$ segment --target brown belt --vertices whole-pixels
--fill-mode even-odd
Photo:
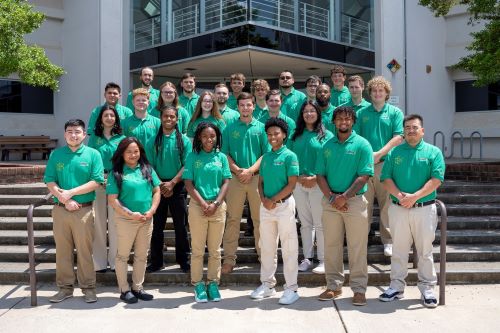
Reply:
[[[93,202],[88,202],[84,203],[80,203],[78,204],[82,207],[81,208],[85,207],[92,206]],[[65,204],[59,203],[61,202],[56,202],[55,205],[65,208]]]
[[[289,195],[281,199],[276,201],[276,203],[283,203],[288,199],[290,198],[292,194],[290,193]]]

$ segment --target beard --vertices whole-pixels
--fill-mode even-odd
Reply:
[[[226,104],[226,103],[228,99],[226,98],[217,98],[217,103],[220,105]]]
[[[337,131],[343,134],[347,133],[351,130],[348,128],[343,128],[345,129],[338,128]]]
[[[292,84],[282,84],[280,87],[284,89],[288,89],[288,88],[292,87]]]
[[[141,81],[143,86],[148,87],[150,86],[150,82],[148,83],[147,83],[143,81]]]
[[[325,99],[325,100],[318,98],[316,98],[316,100],[317,104],[321,107],[325,107],[328,106],[329,102],[329,99]]]

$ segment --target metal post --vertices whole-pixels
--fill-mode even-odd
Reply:
[[[447,212],[446,207],[442,201],[436,199],[436,203],[440,208],[441,214],[440,212],[441,217],[440,231],[441,236],[440,241],[440,265],[439,288],[439,305],[445,305],[445,296],[446,274],[446,255],[447,233]]]
[[[219,16],[220,18],[219,23],[220,21],[219,27],[222,28],[223,26],[223,0],[220,0],[219,3]]]
[[[160,43],[165,43],[167,39],[167,24],[166,26],[167,20],[167,9],[168,5],[167,4],[167,0],[161,0],[160,11]]]
[[[307,12],[306,3],[303,3],[303,13],[304,17],[303,24],[303,32],[307,34]]]
[[[206,29],[206,21],[205,12],[206,8],[205,4],[205,0],[200,0],[199,11],[199,16],[200,20],[199,21],[200,33],[204,32]],[[197,32],[195,28],[195,30],[195,35]],[[198,8],[197,5],[196,8]],[[197,21],[196,19],[195,22]]]
[[[168,0],[168,7],[167,14],[168,18],[167,21],[168,25],[167,32],[167,41],[169,41],[173,40],[174,32],[173,34],[174,28],[173,9],[171,0]]]
[[[352,31],[351,22],[351,18],[349,15],[348,20],[348,38],[350,46],[352,44],[351,37],[351,29]]]
[[[299,2],[298,0],[294,0],[293,6],[294,18],[294,31],[299,32],[300,24],[299,6]],[[306,12],[304,12],[304,17],[306,14]],[[305,26],[304,27],[305,29]]]
[[[280,0],[278,0],[277,3],[277,26],[280,27],[281,27],[281,5]]]
[[[37,306],[37,292],[36,283],[37,285],[36,276],[35,263],[34,238],[33,215],[33,211],[35,207],[34,204],[31,204],[28,209],[27,222],[28,241],[29,259],[29,272],[30,284],[31,302],[31,306]]]

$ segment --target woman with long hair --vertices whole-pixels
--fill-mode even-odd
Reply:
[[[213,124],[218,127],[221,133],[225,129],[226,125],[220,112],[215,96],[212,92],[208,91],[204,91],[200,96],[198,101],[194,112],[190,121],[188,125],[187,134],[188,138],[194,138],[197,127],[201,122],[208,122]]]
[[[314,101],[305,101],[301,107],[297,121],[297,128],[290,141],[289,147],[297,156],[299,163],[299,175],[297,183],[293,193],[296,201],[296,205],[301,225],[301,233],[303,252],[304,258],[298,267],[299,271],[307,271],[312,268],[314,253],[314,239],[316,236],[318,266],[313,269],[313,273],[324,274],[324,243],[322,221],[322,207],[321,202],[323,195],[316,181],[315,169],[317,157],[321,150],[324,143],[334,136],[332,133],[326,129],[322,123],[321,112],[318,104]]]
[[[170,106],[174,106],[178,110],[177,121],[177,125],[181,133],[185,134],[187,130],[188,124],[190,119],[190,115],[188,111],[179,104],[179,100],[178,93],[174,84],[168,81],[161,85],[159,89],[160,93],[156,107],[151,111],[151,115],[161,119],[160,115],[161,111],[164,107]]]
[[[93,261],[95,271],[103,273],[106,272],[108,265],[113,272],[115,269],[115,260],[117,249],[117,243],[116,228],[114,212],[111,206],[107,204],[106,191],[106,184],[102,184],[96,191],[96,198],[94,202],[95,226],[93,245]],[[103,162],[104,170],[104,177],[107,181],[108,174],[112,169],[112,164],[111,159],[120,141],[125,137],[122,133],[119,115],[114,106],[105,104],[101,109],[95,122],[94,133],[89,139],[88,146],[97,150],[100,154]],[[107,246],[109,239],[109,250]]]
[[[187,156],[183,177],[186,188],[191,198],[189,206],[189,224],[191,235],[192,252],[191,257],[191,281],[194,286],[195,302],[220,301],[221,297],[218,287],[221,273],[221,245],[225,226],[226,214],[226,206],[224,199],[227,192],[231,174],[227,157],[220,150],[222,145],[221,132],[216,125],[206,122],[201,122],[196,129],[193,144],[193,151]],[[208,270],[207,274],[208,286],[203,280],[203,259],[205,251],[205,244],[208,248]]]
[[[127,137],[121,141],[112,159],[113,165],[113,170],[107,186],[108,202],[115,209],[118,244],[118,248],[116,260],[116,274],[122,300],[127,303],[136,303],[139,299],[147,301],[153,299],[152,295],[145,292],[143,286],[145,271],[153,226],[152,222],[153,216],[159,204],[161,195],[159,186],[160,180],[148,161],[142,145],[135,137]],[[134,254],[132,280],[131,290],[127,278],[128,259],[133,246]]]
[[[161,181],[160,187],[161,197],[160,204],[153,218],[153,229],[151,241],[151,264],[146,268],[147,272],[153,272],[161,269],[164,264],[163,257],[164,237],[163,233],[169,208],[174,225],[176,261],[184,272],[191,270],[188,260],[190,249],[186,225],[187,219],[187,206],[186,199],[187,195],[182,176],[187,155],[192,151],[191,141],[179,130],[178,115],[179,109],[172,105],[163,107],[160,113],[160,118],[162,125],[156,137],[146,145],[146,154],[152,166],[156,171]]]

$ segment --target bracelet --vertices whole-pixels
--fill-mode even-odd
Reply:
[[[335,199],[335,195],[333,193],[329,198],[328,202],[331,204],[332,204]]]
[[[219,203],[216,199],[214,202],[213,200],[213,204],[217,207],[221,206],[220,205],[220,201]]]

